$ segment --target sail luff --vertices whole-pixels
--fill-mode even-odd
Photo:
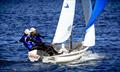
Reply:
[[[76,0],[64,0],[61,12],[58,24],[55,35],[53,39],[53,43],[52,41],[53,45],[55,43],[61,43],[65,41],[70,37],[72,29],[73,22],[74,18],[75,8],[75,4]]]

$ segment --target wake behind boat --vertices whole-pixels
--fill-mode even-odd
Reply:
[[[29,52],[28,51],[28,56],[29,60],[33,62],[36,61],[41,61],[47,63],[49,62],[54,63],[64,63],[74,61],[81,58],[85,51],[90,47],[95,45],[95,29],[94,22],[97,17],[103,9],[104,8],[106,3],[107,3],[107,0],[96,0],[94,8],[92,8],[91,0],[81,0],[82,2],[83,11],[85,20],[85,24],[86,26],[84,39],[83,41],[79,41],[77,45],[72,44],[72,40],[71,40],[70,45],[69,47],[66,47],[64,43],[70,38],[71,39],[72,39],[72,32],[74,17],[75,12],[75,8],[76,0],[64,0],[60,16],[56,31],[55,35],[52,42],[53,45],[58,44],[62,45],[61,46],[59,50],[57,50],[58,48],[57,46],[53,47],[59,52],[60,50],[64,51],[62,52],[58,55],[49,56],[48,54],[42,51],[38,50],[33,50]]]

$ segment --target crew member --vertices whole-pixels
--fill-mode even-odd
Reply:
[[[34,46],[34,44],[31,40],[30,42],[30,30],[29,29],[25,29],[24,34],[22,37],[19,41],[23,43],[26,48],[30,51],[31,51],[33,46]]]
[[[34,50],[34,49],[46,51],[50,56],[56,54],[58,54],[58,52],[54,50],[54,48],[50,45],[45,45],[45,43],[43,43],[41,38],[44,38],[44,36],[42,36],[39,34],[37,32],[35,28],[30,28],[30,33],[31,31],[30,38],[31,36],[31,41],[34,42],[35,46],[33,46],[32,50]]]

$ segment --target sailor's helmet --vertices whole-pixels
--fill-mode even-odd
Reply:
[[[29,29],[25,29],[24,33],[26,34],[30,34],[30,30]]]
[[[30,27],[30,32],[32,32],[36,31],[36,29],[32,27],[31,29]]]

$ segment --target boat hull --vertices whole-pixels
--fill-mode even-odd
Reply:
[[[42,59],[42,62],[47,63],[61,63],[72,62],[73,61],[81,58],[86,50],[89,48],[87,47],[81,50],[76,51],[72,51],[69,53],[65,53],[58,55],[50,56],[46,56],[39,54],[42,53],[38,50],[33,50],[29,52],[28,51],[28,56],[29,60],[33,62],[36,61],[41,61]]]

